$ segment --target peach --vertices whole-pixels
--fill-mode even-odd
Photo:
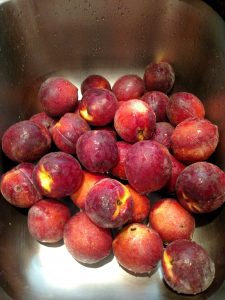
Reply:
[[[71,195],[79,188],[82,182],[83,172],[79,163],[74,157],[69,154],[62,152],[51,152],[42,157],[39,161],[35,167],[33,171],[33,179],[36,186],[42,195],[52,198],[59,198]]]
[[[3,135],[2,140],[2,149],[6,156],[12,160],[18,162],[32,162],[38,159],[48,152],[50,148],[51,144],[51,138],[50,134],[46,128],[31,121],[27,120],[25,121],[21,121],[16,123],[12,125],[7,129]]]
[[[206,162],[197,162],[185,168],[180,174],[177,179],[176,186],[176,192],[178,199],[184,208],[192,212],[197,213],[205,213],[210,212],[218,208],[224,203],[225,199],[225,173],[218,167],[210,163]]]
[[[177,125],[171,137],[171,148],[174,155],[178,160],[187,164],[207,160],[215,150],[218,144],[219,138],[218,127],[206,119],[189,118],[183,121]]]
[[[136,142],[141,140],[150,139],[154,133],[156,121],[155,113],[153,111],[144,101],[136,99],[132,99],[134,100],[129,100],[124,102],[124,104],[120,105],[115,114],[114,121],[114,126],[118,134],[124,141],[129,142]]]
[[[158,232],[164,243],[169,243],[175,240],[180,239],[191,239],[195,228],[195,221],[191,214],[180,205],[175,199],[169,198],[163,198],[155,203],[152,207],[150,212],[149,219],[152,228]]]
[[[166,108],[169,102],[169,97],[165,94],[161,92],[157,91],[149,91],[151,92],[147,92],[141,97],[141,101],[142,100],[148,104],[153,110],[156,116],[156,122],[161,122],[166,121]]]
[[[175,193],[176,186],[176,182],[178,177],[182,171],[183,171],[186,166],[177,160],[174,156],[170,154],[170,157],[172,164],[171,176],[170,177],[163,189],[168,193],[170,194]]]
[[[15,167],[4,174],[1,179],[1,192],[5,199],[11,204],[17,207],[28,208],[32,206],[33,204],[41,199],[41,195],[40,194],[33,183],[32,176],[34,165],[30,163],[21,163]]]
[[[63,116],[62,116],[52,129],[52,137],[54,142],[58,149],[59,149],[64,152],[72,154],[76,154],[76,143],[79,137],[85,132],[89,130],[90,130],[90,128],[87,122],[77,114],[71,113],[67,113]]]
[[[113,242],[113,251],[118,263],[126,269],[134,273],[148,273],[152,272],[157,265],[161,258],[163,251],[163,244],[161,239],[158,233],[154,230],[143,224],[138,223],[134,223],[124,227],[120,233],[116,236]]]
[[[101,174],[93,173],[83,170],[83,179],[81,185],[78,190],[73,193],[70,197],[74,204],[81,209],[84,209],[85,207],[85,203],[87,195],[90,190],[95,184],[96,183],[102,179],[106,178],[106,176]]]
[[[60,117],[68,112],[72,112],[75,110],[78,100],[78,91],[77,87],[67,80],[63,78],[59,77],[52,77],[44,81],[41,85],[38,93],[38,97],[43,109],[49,116],[54,117]]]
[[[205,249],[196,243],[189,240],[182,239],[171,242],[164,251],[162,261],[162,267],[163,275],[164,279],[168,286],[178,293],[193,295],[200,293],[206,290],[212,283],[214,279],[215,275],[215,265],[212,259],[208,254]]]
[[[104,77],[100,75],[92,74],[94,75],[90,75],[82,82],[81,87],[81,91],[82,95],[89,89],[95,88],[102,89],[106,89],[111,90],[111,87],[109,81]]]
[[[177,92],[179,93],[174,93],[170,98],[170,100],[166,108],[167,116],[171,124],[175,126],[179,124],[181,122],[188,118],[195,117],[201,119],[203,119],[205,115],[205,110],[203,104],[199,98],[194,95],[190,93],[184,92]]]
[[[66,223],[69,219],[71,215],[68,207],[60,201],[52,199],[42,199],[36,203],[29,209],[27,223],[28,221],[28,230],[32,237],[41,242],[48,243],[55,243],[62,240],[64,227]]]
[[[129,223],[141,223],[147,220],[148,217],[150,212],[150,200],[147,196],[137,193],[130,185],[126,185],[126,186],[130,193],[133,200],[133,212],[132,216],[130,221],[129,219]]]
[[[170,149],[171,145],[171,137],[174,130],[174,128],[170,123],[166,122],[157,122],[156,124],[156,128],[152,138],[152,140],[154,140],[162,144],[169,149]]]
[[[114,138],[110,133],[105,130],[91,130],[93,131],[88,131],[81,136],[79,138],[77,142],[76,149],[77,156],[80,162],[87,170],[91,172],[104,173],[108,171],[117,164],[118,160],[118,149],[116,144],[116,140]]]
[[[99,181],[92,187],[87,196],[85,203],[85,210],[89,218],[95,223],[99,226],[105,228],[114,228],[122,226],[124,224],[131,218],[133,210],[133,200],[129,191],[126,187],[118,181],[110,178],[106,178]]]
[[[52,127],[56,124],[57,121],[49,116],[44,112],[39,112],[41,113],[34,114],[30,119],[30,121],[32,121],[37,124],[44,126],[45,128],[49,130],[50,134],[51,134]]]
[[[119,159],[118,158],[118,162],[110,171],[112,175],[121,179],[127,180],[124,166],[125,162],[127,153],[131,146],[132,145],[123,141],[118,141],[117,143]]]
[[[133,99],[137,99],[143,95],[145,90],[145,87],[144,82],[139,76],[135,75],[124,75],[117,79],[112,88],[112,90],[116,96],[119,102],[120,101],[125,101]]]
[[[150,140],[146,141],[141,141],[136,143],[132,145],[127,154],[125,164],[125,170],[127,178],[129,183],[137,192],[142,193],[147,193],[151,192],[156,191],[162,188],[170,178],[172,165],[169,153],[166,147],[155,141]]]
[[[108,124],[113,121],[116,110],[117,110],[118,102],[115,96],[111,91],[104,89],[92,88],[94,89],[88,89],[84,94],[82,98],[81,102],[79,106],[80,115],[89,123],[92,125],[99,126],[103,126]]]
[[[66,248],[71,255],[78,261],[82,263],[89,264],[97,263],[107,257],[111,253],[112,245],[112,238],[110,230],[105,228],[102,228],[92,222],[84,212],[79,212],[72,217],[66,224],[64,230],[64,241]]]
[[[175,75],[174,71],[172,67],[169,63],[165,62],[163,62],[155,63],[153,62],[148,65],[147,66],[144,73],[144,80],[146,88],[149,91],[160,91],[166,93],[168,93],[172,88],[174,84],[175,80]]]

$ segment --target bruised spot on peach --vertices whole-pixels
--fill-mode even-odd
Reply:
[[[124,190],[124,195],[122,197],[118,195],[118,199],[116,203],[116,209],[112,217],[112,219],[114,219],[118,216],[121,211],[121,210],[125,209],[127,205],[127,201],[131,196],[131,195],[128,189],[126,188],[128,187],[123,186]]]
[[[80,114],[86,121],[90,121],[90,123],[93,119],[93,117],[88,113],[87,109],[82,109],[84,110],[80,110]]]
[[[163,258],[164,264],[165,264],[167,269],[167,273],[169,277],[173,278],[174,276],[172,269],[173,267],[173,259],[172,257],[168,255],[166,251],[164,251]]]
[[[46,171],[46,170],[42,165],[39,172],[40,183],[43,189],[44,189],[48,192],[52,191],[51,190],[51,187],[53,183],[53,179],[50,174],[50,173]]]

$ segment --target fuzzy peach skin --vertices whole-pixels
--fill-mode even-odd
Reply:
[[[5,154],[12,160],[18,162],[32,162],[40,158],[49,151],[51,144],[51,137],[49,131],[43,126],[35,123],[29,120],[24,120],[26,121],[21,121],[14,124],[9,127],[4,133],[2,137],[2,149]]]
[[[5,199],[7,201],[14,206],[24,208],[30,208],[33,204],[41,199],[41,195],[35,186],[32,177],[34,166],[32,163],[21,163],[15,167],[4,174],[1,179],[1,192]]]
[[[136,143],[129,149],[125,163],[125,170],[128,181],[131,186],[138,192],[143,194],[146,193],[156,191],[162,188],[170,178],[172,165],[169,153],[166,147],[159,143],[155,141],[149,140],[141,141]]]
[[[73,193],[70,197],[74,204],[78,207],[83,210],[85,209],[85,203],[87,196],[87,195],[92,187],[99,181],[102,179],[107,178],[107,176],[102,174],[87,172],[89,171],[84,170],[83,173],[83,179],[81,185],[78,190]]]
[[[192,212],[197,213],[205,213],[210,212],[222,206],[225,200],[225,173],[217,166],[207,162],[197,162],[185,168],[180,174],[177,179],[176,186],[176,192],[178,199],[184,208]]]
[[[177,125],[171,137],[171,148],[174,155],[178,160],[186,164],[190,164],[195,162],[207,160],[212,154],[215,150],[218,144],[219,138],[218,127],[206,119],[189,118],[183,121]]]
[[[35,167],[32,175],[35,185],[41,194],[44,196],[52,198],[60,198],[68,196],[75,192],[80,186],[82,182],[83,176],[83,172],[79,163],[74,157],[69,154],[62,152],[51,152],[41,158]]]
[[[68,80],[64,78],[60,77],[52,77],[45,80],[41,85],[38,94],[38,98],[41,104],[44,111],[51,117],[60,117],[69,112],[73,112],[75,110],[78,100],[78,88],[74,85]]]
[[[133,223],[123,228],[119,233],[114,239],[113,244],[113,251],[118,263],[126,269],[134,273],[150,273],[156,267],[162,256],[163,248],[163,244],[161,239],[158,233],[154,229],[150,228],[146,225],[138,223]]]
[[[133,209],[133,200],[129,191],[126,186],[122,184],[118,181],[110,178],[106,178],[101,180],[95,184],[89,192],[86,199],[85,204],[85,210],[90,219],[99,226],[105,228],[114,228],[119,227],[125,224],[132,217]]]
[[[144,75],[144,80],[146,88],[149,91],[158,91],[162,92],[167,93],[171,90],[174,84],[175,80],[175,73],[171,65],[167,62],[161,62],[157,63],[153,62],[149,64],[148,64],[145,70]]]
[[[155,114],[148,104],[141,100],[135,99],[129,100],[124,102],[124,104],[120,105],[115,114],[114,121],[114,126],[118,134],[124,141],[133,143],[138,141],[150,139],[154,132],[156,123],[156,119]]]
[[[196,243],[190,240],[180,239],[182,240],[177,240],[169,244],[164,251],[162,259],[162,266],[163,276],[165,281],[169,286],[171,288],[178,293],[193,295],[200,293],[206,290],[212,283],[214,279],[215,275],[215,265],[212,259],[208,254],[205,249]]]
[[[28,228],[29,232],[32,236],[32,237],[41,242],[48,243],[55,243],[61,240],[63,237],[64,226],[69,219],[71,215],[69,208],[64,204],[58,200],[50,199],[42,199],[36,203],[29,209],[27,223],[28,221]]]
[[[161,237],[164,243],[169,243],[175,240],[180,239],[191,239],[195,228],[195,220],[192,215],[179,204],[179,202],[172,198],[163,198],[155,203],[152,207],[150,211],[149,220],[151,227],[157,231]]]
[[[99,226],[92,222],[84,212],[79,212],[72,217],[66,224],[64,230],[64,243],[69,253],[78,261],[82,263],[91,264],[96,263],[102,260],[108,256],[111,252],[112,246],[112,237],[111,233],[109,229],[99,227]]]

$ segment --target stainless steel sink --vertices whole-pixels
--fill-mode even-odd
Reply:
[[[17,121],[28,118],[34,113],[40,111],[40,106],[37,100],[37,91],[42,81],[47,77],[54,75],[63,75],[79,86],[83,79],[89,74],[98,73],[109,79],[112,84],[118,76],[129,73],[135,73],[142,76],[146,65],[151,61],[165,60],[172,64],[176,73],[176,83],[173,91],[188,91],[194,93],[204,102],[207,117],[219,126],[220,142],[217,150],[211,160],[225,170],[225,22],[208,6],[201,1],[155,0],[95,0],[55,0],[49,1],[13,0],[0,2],[0,135],[10,125]],[[85,267],[77,262],[66,252],[63,244],[46,246],[35,241],[29,236],[26,224],[26,210],[17,209],[11,206],[2,198],[0,204],[0,300],[41,300],[45,299],[64,300],[118,299],[122,300],[151,299],[157,300],[206,299],[220,300],[225,298],[225,211],[224,206],[211,214],[196,216],[197,227],[193,239],[205,247],[216,263],[216,277],[211,287],[203,293],[193,297],[176,294],[163,283],[160,267],[149,277],[140,277],[129,274],[118,265],[113,257],[98,267]],[[2,154],[0,168],[2,173],[14,165]]]

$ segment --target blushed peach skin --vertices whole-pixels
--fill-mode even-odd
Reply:
[[[86,78],[84,80],[81,85],[81,90],[82,96],[88,89],[95,88],[102,89],[106,89],[111,90],[111,87],[109,81],[104,77],[100,75],[95,74],[91,74],[93,75],[90,75]]]

